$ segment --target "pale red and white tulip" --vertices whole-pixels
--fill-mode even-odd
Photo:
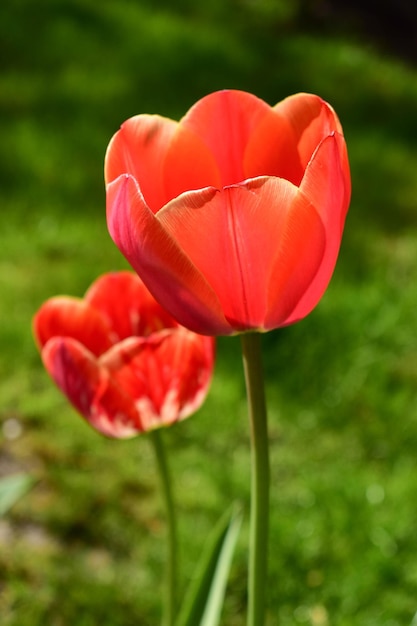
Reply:
[[[253,95],[241,91],[225,90],[208,95],[196,103],[179,123],[157,115],[138,115],[126,121],[110,141],[105,160],[108,228],[114,241],[157,300],[179,323],[199,333],[216,335],[255,330],[263,331],[291,324],[305,317],[317,305],[328,285],[337,259],[350,198],[350,177],[346,146],[339,120],[331,106],[314,94],[296,94],[272,107]]]
[[[214,339],[199,335],[179,325],[153,298],[138,276],[130,272],[118,272],[103,275],[93,283],[83,299],[66,296],[53,297],[44,303],[34,317],[34,333],[46,369],[57,385],[73,405],[95,429],[108,436],[119,438],[131,437],[141,432],[168,425],[188,417],[200,407],[206,396],[212,376],[214,361]]]

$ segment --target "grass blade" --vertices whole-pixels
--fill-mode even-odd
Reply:
[[[234,507],[232,511],[227,511],[219,521],[210,537],[205,551],[197,569],[196,574],[185,598],[176,626],[216,626],[219,621],[232,558],[241,525],[242,517],[241,513]]]
[[[34,481],[33,477],[28,474],[21,473],[1,478],[0,481],[0,517],[4,515],[33,485]]]

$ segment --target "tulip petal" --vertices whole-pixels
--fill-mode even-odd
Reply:
[[[117,345],[102,357],[100,361],[101,365],[110,371],[113,379],[135,402],[141,421],[146,430],[168,425],[187,417],[197,410],[204,400],[211,378],[214,356],[214,343],[212,338],[194,334],[183,328],[161,331],[147,338],[129,338]]]
[[[325,137],[331,134],[335,131],[342,133],[342,129],[338,118],[332,107],[318,96],[306,93],[300,93],[288,97],[279,103],[274,108],[275,112],[286,119],[290,123],[293,133],[293,142],[297,147],[303,172],[310,160],[316,148]]]
[[[128,173],[138,181],[148,206],[155,212],[165,204],[170,199],[166,193],[163,172],[164,157],[169,147],[172,137],[176,130],[178,123],[171,120],[157,115],[138,115],[127,120],[113,137],[108,146],[105,158],[105,180],[107,184],[122,174]]]
[[[282,320],[293,309],[303,290],[310,282],[322,258],[324,241],[322,224],[315,210],[308,202],[300,201],[298,189],[289,182],[279,178],[263,177],[247,181],[243,184],[229,187],[204,200],[203,191],[185,194],[168,205],[158,215],[158,219],[204,276],[219,298],[226,318],[236,331],[265,328],[265,320],[272,303],[277,309],[275,316]],[[298,263],[302,263],[304,275],[297,278],[296,285],[292,281],[292,273],[298,270]]]
[[[83,417],[97,430],[107,436],[117,438],[127,438],[136,435],[143,430],[138,413],[131,398],[110,378],[108,371],[99,364],[93,354],[77,341],[66,337],[55,337],[48,341],[42,351],[42,358],[46,369],[59,388]]]
[[[177,193],[172,195],[173,198],[183,192],[208,186],[221,187],[241,182],[248,177],[243,167],[245,150],[254,129],[261,119],[271,111],[270,106],[255,96],[241,91],[233,90],[223,90],[211,94],[198,101],[181,120],[176,134],[172,141],[165,166],[167,174],[171,168],[176,173],[178,166],[174,165],[177,158],[183,163],[184,171],[181,176],[181,185]],[[218,169],[216,177],[209,175],[202,179],[199,185],[187,185],[194,167],[194,160],[201,158],[199,152],[201,146],[213,156]],[[187,154],[187,147],[192,144],[190,137],[195,137],[193,151]]]
[[[298,186],[301,180],[304,171],[299,156],[293,130],[289,121],[275,110],[271,109],[262,117],[259,123],[254,129],[247,146],[244,157],[244,178],[251,178],[265,175],[283,178]]]
[[[57,296],[46,301],[34,316],[33,326],[35,337],[39,347],[43,347],[50,338],[56,336],[67,336],[76,339],[97,356],[109,349],[113,345],[111,327],[103,316],[87,302],[78,298],[63,296]]]
[[[146,336],[163,328],[176,327],[177,323],[155,300],[137,275],[127,271],[103,274],[92,284],[85,295],[85,299],[90,305],[104,316],[113,332],[114,343],[131,336]]]
[[[168,149],[164,163],[164,186],[166,190],[167,202],[181,194],[192,189],[204,188],[208,186],[221,187],[222,181],[219,169],[214,156],[201,138],[195,132],[184,125],[179,124]]]
[[[288,323],[293,323],[306,316],[316,305],[326,289],[334,270],[341,242],[342,233],[350,199],[350,180],[345,143],[343,137],[335,132],[321,143],[307,168],[300,187],[300,192],[315,208],[323,224],[326,239],[325,252],[319,268],[310,285],[288,319]]]
[[[272,266],[268,291],[268,312],[265,318],[264,329],[269,330],[289,324],[288,318],[310,285],[316,275],[325,253],[326,238],[324,228],[315,207],[299,192],[287,210],[286,218],[277,245],[276,253]]]
[[[129,176],[121,176],[107,187],[107,220],[109,231],[116,244],[156,299],[167,309],[170,314],[184,326],[202,334],[229,334],[233,331],[223,314],[218,298],[203,276],[182,251],[178,245],[147,206],[134,179]],[[200,193],[212,196],[217,191],[209,189]]]

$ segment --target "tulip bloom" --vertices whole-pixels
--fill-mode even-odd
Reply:
[[[44,303],[34,317],[34,332],[46,369],[57,385],[75,407],[95,429],[110,437],[124,438],[183,419],[196,411],[205,398],[211,378],[214,360],[214,340],[194,333],[180,326],[152,297],[138,276],[130,272],[104,274],[92,284],[83,299],[64,296],[53,297]]]
[[[196,103],[180,122],[153,115],[138,115],[126,121],[110,141],[105,160],[108,228],[114,241],[158,301],[183,325],[199,333],[215,335],[254,330],[264,331],[294,323],[307,315],[322,297],[334,270],[350,197],[350,178],[346,147],[340,123],[332,107],[316,95],[296,94],[271,107],[250,93],[225,90],[208,95]]]

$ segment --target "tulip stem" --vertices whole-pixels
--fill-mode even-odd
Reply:
[[[175,621],[176,611],[177,575],[177,527],[174,503],[172,493],[171,479],[167,461],[166,451],[160,431],[156,429],[150,433],[154,449],[158,467],[163,495],[165,503],[167,521],[168,547],[167,569],[166,576],[166,595],[164,607],[163,626],[173,626]]]
[[[267,570],[269,519],[269,451],[267,425],[267,417],[261,351],[261,337],[259,333],[241,334],[241,340],[251,434],[251,499],[248,587],[248,626],[263,626],[265,618],[265,600],[267,585]]]

